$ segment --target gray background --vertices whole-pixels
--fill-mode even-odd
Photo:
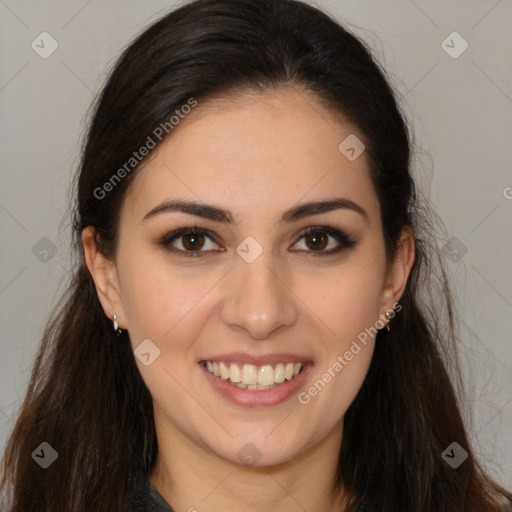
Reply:
[[[470,395],[465,412],[476,451],[494,477],[512,490],[512,354],[510,328],[512,309],[512,233],[511,108],[512,1],[432,1],[324,0],[316,3],[346,22],[353,31],[369,42],[391,77],[415,130],[417,145],[416,177],[444,221],[449,237],[439,239],[440,246],[448,245],[457,252],[445,260],[457,294],[465,373]],[[0,0],[1,62],[0,66],[1,154],[0,225],[2,241],[0,273],[0,304],[2,332],[0,367],[0,451],[6,440],[28,381],[29,372],[48,312],[61,291],[69,268],[69,224],[66,215],[70,177],[78,162],[80,138],[84,131],[89,105],[105,80],[106,70],[133,36],[176,4],[171,1],[52,1]],[[45,30],[59,43],[56,51],[44,60],[30,45]],[[458,58],[452,56],[463,48],[461,39],[448,38],[450,57],[441,44],[454,30],[470,45]],[[46,38],[45,51],[51,46]]]

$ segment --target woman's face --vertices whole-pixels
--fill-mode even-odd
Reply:
[[[120,295],[102,301],[109,317],[116,313],[120,327],[128,330],[140,372],[153,398],[157,428],[170,439],[180,438],[195,447],[234,462],[260,466],[289,461],[332,435],[341,440],[342,418],[363,383],[372,356],[375,328],[382,328],[387,323],[384,315],[400,297],[408,272],[386,272],[384,246],[378,199],[370,179],[367,154],[356,144],[363,137],[355,127],[335,119],[307,92],[289,89],[200,104],[180,124],[135,177],[123,204],[113,278]],[[188,234],[174,232],[189,228]]]

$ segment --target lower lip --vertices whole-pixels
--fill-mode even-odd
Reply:
[[[268,407],[277,405],[283,403],[296,393],[307,377],[314,363],[307,362],[302,371],[290,381],[285,381],[274,388],[267,390],[252,390],[240,388],[216,376],[208,371],[204,364],[199,364],[208,380],[217,392],[229,401],[234,404],[246,407]]]

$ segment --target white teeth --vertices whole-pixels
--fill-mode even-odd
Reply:
[[[247,385],[240,383],[233,384],[238,387],[243,389],[256,390],[266,390],[271,389],[275,387],[274,385],[270,386],[262,385]]]
[[[273,385],[274,383],[274,371],[271,365],[264,365],[266,366],[261,366],[258,371],[258,384],[261,385]]]
[[[227,380],[229,377],[230,373],[228,369],[224,363],[222,362],[220,362],[218,363],[220,372],[220,376],[223,380]]]
[[[206,368],[210,373],[241,388],[253,390],[261,390],[272,389],[276,384],[280,384],[287,380],[291,380],[298,375],[304,366],[304,363],[279,363],[273,368],[271,364],[263,365],[258,367],[250,364],[245,364],[241,367],[235,363],[228,364],[224,362],[216,362],[206,361]]]
[[[245,364],[242,368],[241,382],[247,385],[253,385],[258,384],[258,375],[256,366],[248,364]]]
[[[233,363],[230,366],[230,375],[229,377],[232,383],[240,383],[241,381],[241,372],[238,365]]]
[[[274,379],[276,383],[281,383],[285,381],[285,369],[284,364],[280,363],[278,364],[277,364],[275,369],[274,372]]]

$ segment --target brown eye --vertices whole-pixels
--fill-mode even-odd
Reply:
[[[182,236],[182,243],[183,247],[187,250],[197,250],[203,247],[205,240],[205,236],[200,233],[191,233]]]
[[[305,237],[306,244],[310,249],[315,250],[323,250],[328,244],[328,237],[324,233],[320,232],[313,232],[315,233],[307,234]]]
[[[356,241],[352,239],[345,233],[333,227],[326,226],[310,227],[300,236],[299,241],[295,243],[292,250],[307,253],[315,253],[314,256],[324,256],[337,254],[347,249],[353,248],[356,245]]]
[[[186,227],[167,234],[159,241],[159,245],[163,246],[168,251],[181,256],[187,256],[198,257],[205,256],[212,253],[222,251],[217,242],[215,235],[208,231],[201,228],[191,227]]]

